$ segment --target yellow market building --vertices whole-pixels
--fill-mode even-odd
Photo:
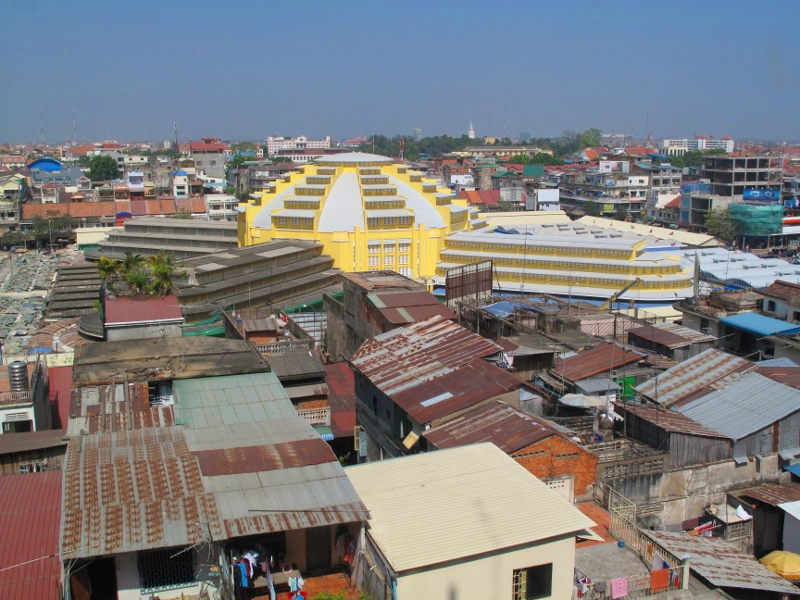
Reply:
[[[409,277],[423,278],[434,276],[447,236],[453,233],[478,229],[487,224],[476,209],[468,207],[465,200],[457,198],[450,189],[437,186],[436,182],[388,157],[365,153],[353,152],[320,157],[312,164],[305,165],[265,189],[260,196],[239,205],[238,232],[240,247],[280,239],[316,240],[324,245],[324,252],[334,258],[334,266],[348,272],[390,269]]]

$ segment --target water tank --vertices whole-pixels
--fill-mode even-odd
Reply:
[[[19,361],[15,361],[8,364],[8,372],[11,391],[26,391],[29,389],[29,385],[27,369],[27,363]]]

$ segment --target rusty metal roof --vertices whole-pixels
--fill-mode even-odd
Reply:
[[[430,429],[423,434],[427,441],[438,449],[442,449],[482,442],[491,442],[509,454],[554,435],[562,435],[546,421],[514,408],[504,402],[496,401],[478,407],[438,427]]]
[[[653,378],[637,386],[636,391],[643,396],[665,406],[670,406],[705,388],[712,386],[733,373],[744,373],[756,367],[755,363],[716,349],[709,349],[699,354],[685,360]]]
[[[738,490],[732,490],[731,493],[740,497],[747,497],[755,499],[773,506],[788,502],[800,500],[800,483],[793,482],[789,482],[785,484],[778,484],[764,485]]]
[[[157,424],[141,428],[104,429],[94,434],[78,435],[70,440],[64,462],[64,491],[61,542],[63,558],[76,558],[193,544],[210,532],[213,539],[367,520],[369,516],[330,448],[295,411],[285,393],[254,394],[254,389],[280,385],[272,372],[251,376],[206,378],[187,381],[176,401],[176,407],[196,388],[209,391],[194,408],[206,416],[218,409],[232,417],[221,422],[193,419],[189,429],[182,425]],[[255,407],[262,404],[262,420],[254,419]],[[236,414],[237,401],[246,411]]]
[[[781,593],[797,594],[797,588],[759,563],[755,558],[740,551],[732,545],[722,539],[691,535],[679,532],[657,531],[645,531],[645,533],[678,558],[690,554],[689,562],[690,569],[716,587],[766,591]]]
[[[713,342],[716,338],[710,335],[701,333],[678,324],[668,322],[666,323],[658,323],[628,330],[628,335],[633,335],[645,340],[674,349],[690,345],[694,343],[708,343]]]
[[[615,408],[624,413],[629,413],[649,422],[666,431],[687,435],[692,435],[729,439],[729,437],[699,423],[676,411],[624,403],[615,403]]]
[[[646,358],[644,353],[630,350],[614,343],[602,341],[590,349],[581,351],[566,359],[560,359],[556,361],[556,365],[552,372],[563,379],[572,382],[578,381],[619,368],[625,365],[637,362]]]
[[[501,351],[500,346],[440,316],[435,316],[426,320],[376,336],[365,342],[354,355],[351,360],[352,365],[368,378],[382,391],[390,396],[451,372],[456,368],[466,364],[477,358],[485,358]]]
[[[391,399],[419,423],[428,423],[458,411],[465,409],[519,388],[523,385],[522,381],[507,371],[485,360],[478,358],[465,365],[453,369],[439,376],[393,394]]]

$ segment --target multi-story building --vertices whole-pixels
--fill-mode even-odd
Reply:
[[[207,212],[209,219],[218,220],[235,221],[237,216],[237,208],[238,200],[234,195],[228,194],[205,194]]]
[[[646,211],[648,219],[656,219],[668,222],[677,222],[678,210],[667,210],[669,204],[677,199],[681,192],[682,174],[682,169],[665,162],[652,161],[649,166],[650,174],[650,186],[646,206]]]
[[[202,138],[201,142],[191,141],[186,149],[189,158],[194,159],[195,166],[198,171],[203,171],[207,176],[225,178],[225,162],[232,153],[230,146],[222,143],[219,138]]]
[[[595,203],[598,207],[601,215],[615,216],[624,213],[635,217],[641,213],[650,189],[650,176],[646,171],[639,169],[632,170],[628,161],[600,161],[597,167],[581,170],[565,172],[560,179],[560,191],[561,203],[567,208],[587,212],[587,203]]]
[[[669,155],[682,155],[690,151],[702,151],[722,149],[727,153],[734,152],[734,140],[726,136],[718,139],[708,136],[697,136],[693,139],[664,139],[662,145],[662,151]]]
[[[265,140],[267,148],[267,156],[273,156],[282,154],[286,151],[297,151],[317,149],[331,149],[331,140],[330,136],[326,136],[320,140],[315,140],[309,139],[305,136],[300,136],[289,138],[278,136],[268,136]]]
[[[252,245],[279,238],[311,239],[323,242],[326,254],[333,256],[336,266],[346,272],[391,269],[411,278],[434,275],[437,256],[444,246],[444,239],[449,233],[482,227],[486,221],[479,218],[477,209],[466,206],[466,200],[457,199],[449,188],[445,188],[387,157],[364,153],[345,153],[319,158],[315,165],[302,167],[266,189],[262,196],[239,206],[239,245]]]

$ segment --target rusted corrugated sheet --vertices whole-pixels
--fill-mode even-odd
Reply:
[[[688,435],[729,439],[728,437],[693,420],[677,411],[623,403],[615,403],[616,408],[621,414],[630,413],[666,431]]]
[[[64,559],[191,544],[202,538],[197,522],[206,523],[217,540],[224,533],[214,495],[204,493],[199,468],[195,459],[188,451],[181,429],[176,427],[153,427],[139,430],[81,436],[70,441],[64,463],[64,483],[61,546]]]
[[[467,364],[450,370],[439,376],[403,390],[392,395],[393,401],[419,423],[429,423],[450,414],[473,406],[519,388],[523,384],[519,379],[507,371],[482,359],[476,359]]]
[[[765,485],[739,490],[732,491],[736,496],[752,498],[768,504],[774,506],[784,503],[800,500],[800,484],[793,482],[780,485]]]
[[[200,451],[192,453],[197,457],[202,475],[207,476],[261,472],[326,463],[336,459],[329,445],[320,438],[274,444]]]
[[[474,359],[490,356],[500,351],[500,346],[438,315],[429,319],[376,336],[364,343],[351,360],[354,367],[367,377],[382,391],[389,396],[450,372],[456,367],[466,364]]]
[[[591,349],[580,351],[575,355],[563,360],[558,361],[553,373],[565,380],[573,382],[578,381],[642,360],[647,356],[643,353],[632,351],[610,342],[601,342]]]
[[[777,592],[781,593],[796,594],[797,588],[762,565],[755,558],[740,551],[731,544],[721,539],[690,535],[685,533],[662,531],[644,532],[676,557],[690,556],[690,569],[716,587]]]
[[[709,349],[672,367],[666,371],[636,387],[636,391],[642,395],[665,406],[669,406],[688,397],[699,390],[712,386],[724,378],[734,373],[744,373],[756,367],[755,363],[715,349]]]
[[[482,442],[492,442],[507,453],[511,453],[548,437],[560,434],[546,422],[498,401],[481,406],[438,427],[425,431],[424,436],[428,442],[437,448],[442,449]]]

